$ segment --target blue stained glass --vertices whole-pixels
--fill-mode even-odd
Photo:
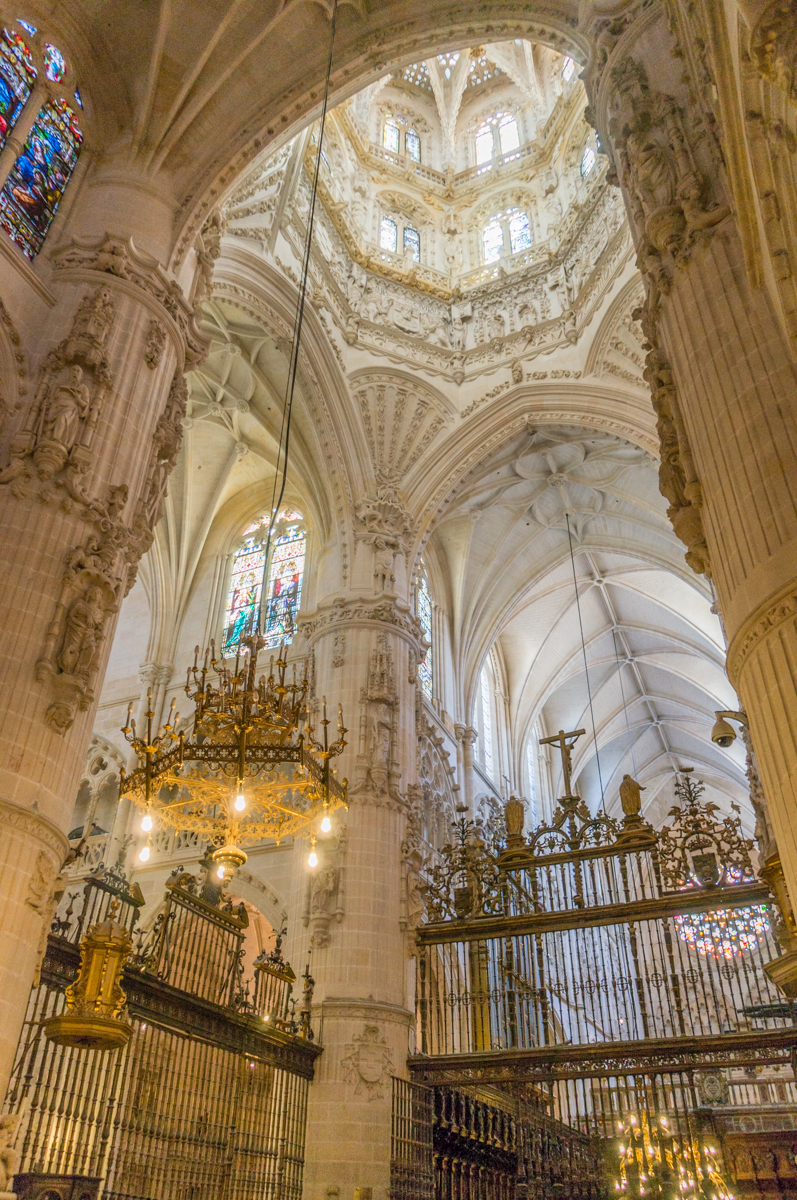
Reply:
[[[428,642],[432,644],[432,611],[431,598],[425,577],[421,576],[418,583],[416,606],[417,616],[425,638]],[[433,694],[433,648],[431,644],[418,668],[418,675],[424,695],[431,701]]]
[[[403,247],[405,252],[410,249],[413,261],[420,262],[420,239],[418,231],[412,227],[405,227],[403,234]]]
[[[267,646],[276,647],[282,642],[290,642],[294,636],[296,618],[300,605],[306,553],[306,532],[298,526],[292,526],[276,541],[270,566],[264,634]]]
[[[30,94],[31,89],[36,78],[36,72],[30,51],[21,38],[13,31],[3,30],[0,36],[0,149],[4,145],[9,131],[13,126]]]
[[[74,112],[63,100],[51,100],[42,108],[14,165],[0,193],[0,225],[20,247],[28,258],[33,259],[40,249],[78,158],[83,138]]]
[[[53,45],[45,42],[43,50],[43,58],[45,65],[45,73],[48,79],[54,82],[59,82],[64,77],[66,70],[66,66],[64,58],[60,51]]]
[[[17,18],[17,23],[23,28],[32,36],[36,34],[37,28],[28,22],[21,19]]]
[[[509,226],[511,250],[513,254],[529,248],[531,244],[531,236],[529,220],[525,213],[518,211],[510,219]]]
[[[81,109],[83,108],[83,102],[78,89],[75,89],[74,97],[76,102]]]

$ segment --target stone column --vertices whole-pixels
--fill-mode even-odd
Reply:
[[[307,867],[308,843],[297,848],[297,896],[290,932],[300,925],[298,908],[304,909],[315,987],[313,1024],[325,1047],[310,1094],[304,1194],[309,1200],[324,1200],[330,1187],[349,1197],[359,1188],[371,1188],[374,1200],[388,1200],[390,1165],[392,1076],[406,1076],[409,1028],[413,1020],[406,953],[405,836],[410,798],[416,791],[416,684],[410,681],[409,663],[418,659],[422,632],[406,604],[391,595],[369,598],[353,596],[322,604],[302,621],[308,640],[316,701],[325,693],[329,707],[342,701],[349,745],[336,768],[349,779],[350,808],[334,815],[332,836],[318,839],[319,866],[312,874]],[[298,964],[299,948],[290,952]]]
[[[648,296],[640,315],[649,344],[648,367],[662,448],[660,481],[674,529],[686,546],[689,565],[713,579],[728,639],[727,671],[746,709],[790,894],[797,894],[797,564],[797,421],[795,365],[766,291],[751,287],[737,223],[731,208],[721,144],[721,125],[707,106],[710,90],[684,70],[686,48],[676,43],[661,8],[654,8],[603,41],[600,59],[591,66],[587,82],[596,101],[595,118],[624,192]]]
[[[160,263],[125,237],[106,234],[95,238],[82,237],[54,252],[51,286],[57,300],[46,325],[22,334],[27,352],[38,365],[35,390],[19,408],[16,426],[6,430],[0,468],[0,621],[6,633],[0,659],[0,803],[14,818],[0,861],[0,989],[5,1007],[0,1038],[0,1092],[5,1088],[32,978],[34,951],[20,952],[21,937],[30,935],[31,920],[47,924],[53,880],[66,846],[57,831],[67,828],[119,608],[133,582],[139,557],[149,546],[179,445],[185,398],[184,367],[201,353],[191,310]]]

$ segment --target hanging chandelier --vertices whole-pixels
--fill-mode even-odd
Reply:
[[[156,825],[192,832],[216,847],[212,852],[219,879],[229,879],[248,860],[242,846],[273,837],[278,843],[284,836],[310,833],[314,848],[316,831],[329,832],[329,814],[347,804],[347,780],[338,781],[329,761],[344,750],[346,729],[338,705],[337,738],[330,742],[325,698],[322,702],[321,734],[317,740],[307,711],[307,678],[297,679],[295,665],[290,680],[284,643],[276,659],[271,656],[267,675],[258,676],[258,653],[265,647],[261,634],[244,638],[233,667],[216,658],[214,641],[200,666],[198,646],[193,666],[188,668],[185,691],[195,704],[193,728],[187,733],[178,729],[179,715],[172,700],[169,718],[158,732],[149,693],[145,736],[140,735],[132,718],[132,703],[122,732],[138,756],[140,765],[129,774],[121,772],[120,795],[127,795],[144,813],[142,828],[148,833],[148,842],[139,855],[143,862],[149,858],[149,834]]]

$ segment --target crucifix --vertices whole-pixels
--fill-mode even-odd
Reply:
[[[572,763],[571,756],[572,748],[579,736],[585,734],[585,729],[567,732],[560,730],[557,735],[541,739],[539,744],[544,745],[550,744],[556,745],[561,754],[566,798],[571,796],[571,781]]]

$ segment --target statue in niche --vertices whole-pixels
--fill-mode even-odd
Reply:
[[[102,589],[97,585],[90,585],[83,596],[78,596],[73,602],[68,611],[62,645],[56,660],[58,668],[66,674],[85,679],[90,678],[96,655],[101,643],[105,617]]]
[[[392,546],[383,538],[376,538],[374,545],[374,568],[373,572],[376,586],[379,591],[390,591],[395,581],[394,570],[394,562],[395,552]]]
[[[388,777],[392,722],[390,706],[384,702],[379,702],[374,707],[371,719],[370,756],[370,772],[373,783],[381,790],[385,789]]]
[[[311,908],[313,915],[320,914],[330,915],[330,904],[335,894],[337,886],[337,872],[331,864],[327,864],[321,867],[313,881],[311,897]]]
[[[505,333],[505,324],[503,314],[494,312],[488,315],[486,323],[487,334],[489,340],[502,339]]]
[[[79,365],[75,364],[70,367],[67,380],[56,387],[46,403],[42,417],[42,438],[57,442],[68,452],[77,441],[80,432],[81,422],[87,418],[90,408],[90,395],[89,390],[83,379],[83,370]]]

